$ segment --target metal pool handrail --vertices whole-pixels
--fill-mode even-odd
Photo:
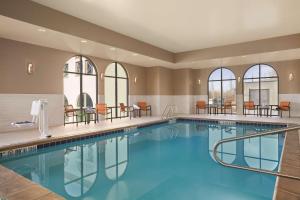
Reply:
[[[175,112],[175,107],[177,106],[173,105],[167,104],[161,116],[162,119],[167,119],[173,116]]]
[[[213,152],[213,156],[215,160],[216,161],[220,164],[226,167],[234,168],[243,170],[252,171],[260,173],[263,173],[277,176],[282,177],[293,179],[300,181],[300,177],[298,177],[290,175],[263,169],[260,169],[251,167],[247,167],[236,165],[229,164],[222,161],[217,155],[217,150],[220,144],[226,143],[234,141],[247,139],[257,137],[265,136],[269,135],[278,134],[281,132],[286,132],[300,129],[300,126],[292,126],[294,127],[290,127],[279,129],[267,131],[260,133],[251,134],[243,136],[239,136],[231,138],[229,138],[221,140],[214,145]]]

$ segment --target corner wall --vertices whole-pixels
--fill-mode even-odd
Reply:
[[[49,104],[49,126],[63,125],[64,107],[63,82],[63,69],[64,65],[69,59],[78,54],[29,44],[0,38],[0,126],[0,132],[16,130],[10,126],[10,122],[27,120],[31,121],[30,110],[32,100],[44,98],[48,100]],[[130,96],[141,96],[146,95],[146,72],[144,67],[122,63],[129,75],[129,92]],[[105,69],[112,61],[88,56],[96,66],[99,74],[98,89],[99,101],[104,101],[104,80],[100,78],[100,73],[104,73]],[[35,67],[35,71],[32,75],[28,75],[26,65],[31,62]],[[134,76],[138,77],[138,84],[134,84]]]
[[[14,121],[31,120],[29,113],[32,100],[35,99],[45,98],[49,100],[50,124],[51,126],[63,124],[63,67],[67,60],[77,54],[53,49],[0,38],[0,132],[11,130],[10,123]],[[173,104],[177,106],[177,113],[195,113],[195,102],[201,99],[207,101],[207,81],[209,74],[216,68],[196,69],[170,69],[162,67],[144,67],[121,63],[127,70],[129,77],[129,105],[143,100],[152,105],[154,115],[161,115],[164,109],[167,104]],[[271,65],[277,70],[279,77],[279,101],[286,100],[292,102],[292,116],[300,116],[300,60],[293,60],[270,63],[265,63]],[[243,96],[242,82],[243,74],[251,64],[227,67],[235,73],[236,77],[241,77],[241,83],[237,83],[237,93],[238,113],[242,113]],[[104,80],[100,78],[100,73],[104,73],[105,69],[112,61],[88,56],[97,67],[99,75],[99,102],[104,101]],[[33,63],[36,69],[34,74],[30,75],[26,74],[26,64]],[[294,73],[294,80],[290,81],[288,77],[290,73]],[[137,82],[133,83],[136,76]],[[201,80],[200,85],[198,80]]]

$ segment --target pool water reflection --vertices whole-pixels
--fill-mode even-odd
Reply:
[[[278,127],[274,126],[250,125],[234,125],[228,126],[203,122],[179,121],[173,124],[161,124],[139,129],[129,134],[121,134],[100,139],[91,140],[48,149],[33,155],[2,161],[3,165],[69,199],[105,199],[109,200],[118,199],[202,199],[228,199],[232,200],[239,199],[272,199],[275,181],[275,177],[261,174],[223,167],[216,163],[212,158],[213,145],[221,139],[247,134],[254,131],[260,131]],[[218,150],[218,155],[225,162],[271,170],[277,170],[282,147],[283,136],[275,135],[222,144]]]

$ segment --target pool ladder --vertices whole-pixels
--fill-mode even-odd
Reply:
[[[279,134],[282,132],[286,132],[286,135],[289,131],[298,130],[300,129],[300,125],[296,126],[267,131],[260,133],[251,134],[243,136],[234,137],[221,140],[214,145],[213,152],[213,156],[216,162],[226,167],[234,168],[244,170],[251,171],[255,172],[268,174],[280,177],[288,178],[293,179],[300,181],[300,177],[298,177],[282,173],[278,172],[250,167],[246,167],[237,165],[229,164],[222,161],[217,155],[218,151],[217,150],[218,148],[221,144],[235,141],[240,140],[249,139],[251,138],[265,136],[270,135]]]
[[[172,104],[171,106],[171,104],[167,104],[161,116],[162,119],[168,119],[173,117],[175,113],[176,107],[176,106]]]

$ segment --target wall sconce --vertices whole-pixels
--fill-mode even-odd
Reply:
[[[103,80],[103,78],[104,74],[102,72],[100,75],[100,79]]]
[[[137,77],[134,77],[134,83],[137,83]]]
[[[198,80],[198,85],[202,84],[201,83],[201,80],[199,78]]]
[[[32,74],[34,73],[34,67],[32,63],[29,63],[27,66],[27,74],[31,75]]]
[[[295,74],[291,73],[289,75],[289,79],[291,82],[294,78],[294,75]]]
[[[241,79],[241,77],[238,77],[238,83],[240,83]]]

